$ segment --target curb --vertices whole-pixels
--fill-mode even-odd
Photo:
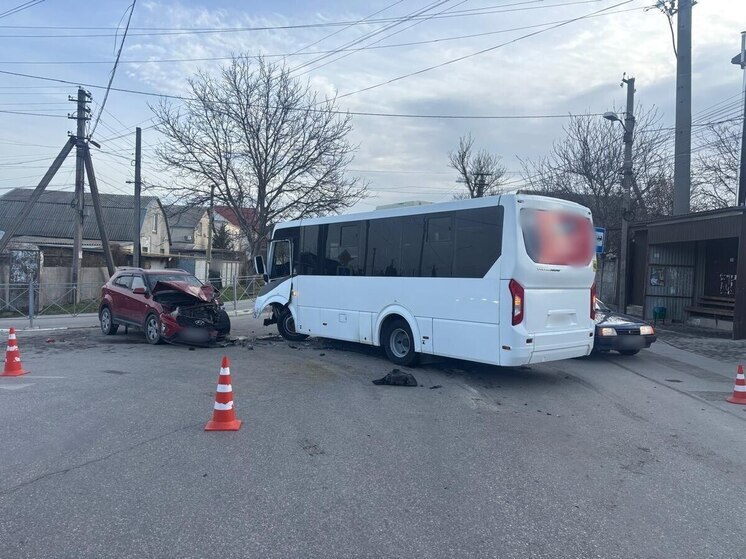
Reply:
[[[16,329],[16,332],[30,333],[39,332],[43,332],[56,331],[67,330],[71,327],[64,327],[60,327],[38,328],[28,328],[28,327],[21,329]],[[8,328],[0,328],[0,333],[9,333],[10,329]],[[88,328],[86,327],[79,327],[82,328]]]

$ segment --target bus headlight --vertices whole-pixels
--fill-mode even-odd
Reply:
[[[649,335],[653,335],[655,333],[653,327],[649,325],[645,325],[640,327],[640,334],[645,336]]]
[[[616,330],[614,328],[608,327],[602,327],[604,328],[600,328],[599,335],[602,336],[616,336],[617,334]]]

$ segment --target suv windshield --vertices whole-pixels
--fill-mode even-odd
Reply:
[[[178,282],[184,282],[195,287],[202,287],[203,283],[197,278],[191,274],[179,273],[156,273],[154,274],[147,274],[148,283],[151,290],[155,287],[156,283],[160,281],[169,282],[169,281]]]

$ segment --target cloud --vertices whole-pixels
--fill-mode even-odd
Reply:
[[[393,48],[365,49],[336,60],[342,53],[324,58],[298,71],[321,95],[345,94],[519,38],[490,52],[338,100],[342,110],[397,113],[495,115],[565,114],[571,112],[601,112],[624,103],[624,91],[618,87],[623,71],[637,78],[637,96],[642,104],[659,106],[667,123],[674,122],[675,65],[666,18],[656,10],[642,11],[650,0],[636,0],[611,12],[635,7],[636,11],[600,15],[519,40],[520,36],[542,30],[536,27],[497,34],[492,32],[578,17],[615,4],[613,0],[600,0],[596,3],[526,10],[516,6],[512,12],[402,23],[361,43],[368,46],[383,38],[376,46],[432,40],[468,34],[494,33],[480,37]],[[447,165],[447,155],[462,134],[472,131],[479,145],[499,154],[512,172],[521,169],[516,157],[541,157],[561,134],[562,119],[512,120],[445,120],[389,119],[357,116],[351,140],[361,147],[351,168],[363,170],[377,197],[362,203],[361,208],[410,198],[440,200],[458,186]],[[308,55],[306,51],[330,50],[392,25],[380,23],[351,26],[189,35],[130,36],[124,54],[124,59],[203,58],[247,54],[293,53],[319,41],[297,55],[283,59],[292,69],[323,55]],[[252,7],[250,12],[242,1],[204,2],[148,2],[139,4],[135,19],[138,27],[222,27],[291,25],[316,21],[354,21],[385,7],[383,1],[366,6],[366,13],[346,2],[275,3],[271,9]],[[728,62],[739,46],[739,22],[746,20],[746,3],[715,1],[701,3],[694,7],[693,102],[695,111],[738,93],[740,86],[740,73]],[[199,69],[210,73],[218,68],[218,62],[124,64],[117,84],[151,91],[180,94],[186,91],[186,79]],[[109,100],[120,119],[128,123],[148,118],[146,99],[120,94]],[[403,2],[375,17],[402,17],[416,8]],[[434,11],[472,9],[472,5],[453,1]],[[111,174],[119,177],[120,170],[112,166]]]

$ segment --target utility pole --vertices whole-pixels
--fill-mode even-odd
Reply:
[[[622,213],[620,247],[619,257],[617,263],[617,304],[620,312],[626,312],[626,299],[627,291],[626,287],[629,233],[628,235],[630,212],[630,195],[633,183],[633,173],[632,150],[635,126],[634,107],[635,77],[626,78],[622,78],[622,85],[626,84],[627,90],[626,115],[623,123],[615,112],[608,112],[603,115],[607,120],[620,122],[624,130],[624,157],[622,171],[623,175],[622,182]]]
[[[743,116],[741,141],[740,158],[739,181],[737,200],[737,204],[740,206],[746,205],[746,31],[741,32],[741,52],[737,56],[733,58],[731,62],[740,66],[744,72],[743,83],[743,93],[744,97]]]
[[[134,219],[133,242],[133,267],[140,267],[141,247],[141,242],[140,238],[141,232],[141,143],[141,128],[137,126],[136,131],[135,156],[134,196]]]
[[[90,144],[100,148],[96,142],[86,137],[85,122],[90,119],[87,104],[91,99],[91,95],[79,87],[77,98],[68,96],[68,100],[77,102],[76,113],[67,117],[77,121],[76,135],[69,134],[68,140],[43,177],[21,210],[0,239],[0,252],[2,252],[28,217],[31,211],[74,147],[76,148],[76,189],[72,207],[75,211],[74,216],[74,233],[71,272],[71,282],[75,287],[73,301],[77,302],[79,295],[80,268],[82,257],[82,239],[85,207],[84,192],[85,175],[88,176],[91,192],[91,196],[100,237],[109,275],[116,273],[105,227],[104,218],[90,152]]]
[[[679,0],[677,12],[677,68],[676,91],[675,144],[674,152],[675,158],[673,214],[678,215],[688,214],[690,210],[691,178],[690,172],[691,168],[691,44],[692,22],[692,0]]]
[[[212,259],[212,253],[214,218],[214,185],[211,186],[208,210],[208,234],[206,254],[206,272],[207,280],[209,283],[210,275],[210,271]]]
[[[89,120],[87,104],[90,100],[90,95],[83,89],[79,87],[76,100],[70,96],[69,100],[77,102],[76,114],[68,117],[77,121],[76,142],[76,167],[74,207],[75,213],[73,247],[71,274],[71,281],[74,291],[74,302],[79,301],[79,293],[80,271],[82,259],[82,240],[84,221],[85,203],[84,192],[86,140],[86,121]]]
[[[626,309],[627,289],[626,290],[627,275],[628,246],[629,242],[628,235],[630,203],[630,195],[633,179],[632,149],[635,124],[634,110],[635,78],[631,77],[623,80],[627,87],[627,94],[626,111],[624,125],[624,150],[623,173],[622,212],[620,255],[618,270],[618,304],[620,312],[625,313]]]
[[[491,173],[481,172],[476,172],[474,174],[476,181],[476,185],[477,191],[476,197],[479,198],[484,197],[485,192],[486,188],[486,178],[491,175]]]

